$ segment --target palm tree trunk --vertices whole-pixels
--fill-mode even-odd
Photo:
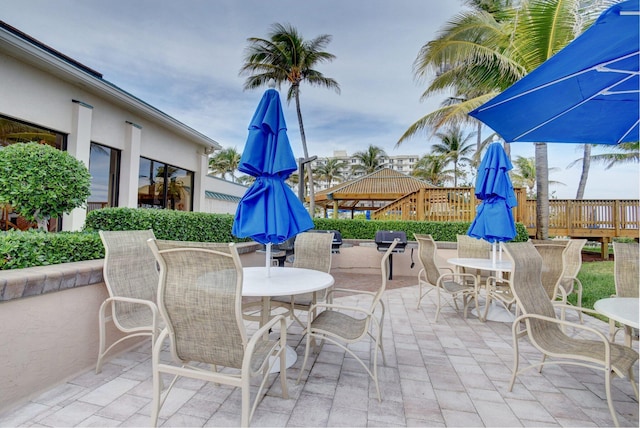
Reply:
[[[585,144],[584,149],[582,163],[582,171],[576,196],[576,200],[582,200],[584,197],[584,193],[586,186],[589,171],[590,167],[591,155],[591,144]]]
[[[546,143],[535,143],[535,154],[536,176],[537,189],[536,210],[536,239],[547,239],[549,226],[549,197],[548,174],[548,160],[547,147]]]
[[[306,141],[300,105],[299,94],[299,87],[296,85],[294,90],[296,103],[296,109],[299,126],[300,131],[301,139],[305,161],[309,158]],[[313,174],[311,162],[307,163],[307,174],[309,185],[309,194],[310,196],[309,213],[313,219],[314,216],[315,208],[315,192],[314,187]]]

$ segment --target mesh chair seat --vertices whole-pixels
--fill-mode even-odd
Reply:
[[[312,325],[314,330],[319,331],[339,337],[351,341],[355,340],[361,337],[366,330],[367,320],[366,318],[356,318],[345,313],[336,311],[323,311],[314,319]]]

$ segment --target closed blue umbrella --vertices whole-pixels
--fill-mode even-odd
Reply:
[[[298,168],[287,135],[287,130],[279,94],[275,89],[268,89],[264,94],[249,125],[249,133],[239,166],[240,171],[256,177],[255,181],[245,194],[239,203],[232,228],[233,235],[240,238],[249,237],[260,243],[267,245],[267,266],[270,265],[270,244],[279,244],[303,231],[314,228],[313,221],[300,201],[284,181]]]
[[[495,242],[511,241],[516,235],[515,223],[511,209],[517,205],[517,200],[508,173],[513,167],[501,144],[496,142],[489,145],[488,149],[484,156],[478,169],[475,191],[476,197],[482,201],[477,210],[476,216],[467,233],[470,236],[493,243],[493,252],[495,261]]]
[[[496,97],[472,111],[470,115],[482,121],[503,137],[506,142],[550,142],[614,144],[639,141],[640,105],[639,99],[640,73],[639,0],[628,0],[612,6],[601,15],[592,26],[567,46]]]

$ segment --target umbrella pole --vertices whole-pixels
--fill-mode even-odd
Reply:
[[[496,261],[496,242],[493,242],[492,245],[492,263],[495,267]]]
[[[267,243],[266,246],[266,265],[267,277],[270,277],[271,257],[271,249],[272,245],[271,243]]]

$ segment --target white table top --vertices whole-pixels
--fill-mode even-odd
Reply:
[[[510,260],[496,260],[495,263],[492,259],[474,258],[451,258],[446,261],[452,265],[474,269],[478,269],[487,270],[498,272],[506,272],[511,271],[512,265]]]
[[[307,293],[321,290],[329,287],[334,284],[334,278],[328,273],[307,269],[288,267],[269,267],[270,276],[267,276],[267,267],[247,267],[243,269],[243,286],[242,295],[255,297],[276,296],[284,296]]]
[[[611,319],[632,327],[639,328],[639,311],[640,299],[636,298],[631,298],[616,297],[612,298],[607,298],[596,301],[594,305],[594,310]]]

